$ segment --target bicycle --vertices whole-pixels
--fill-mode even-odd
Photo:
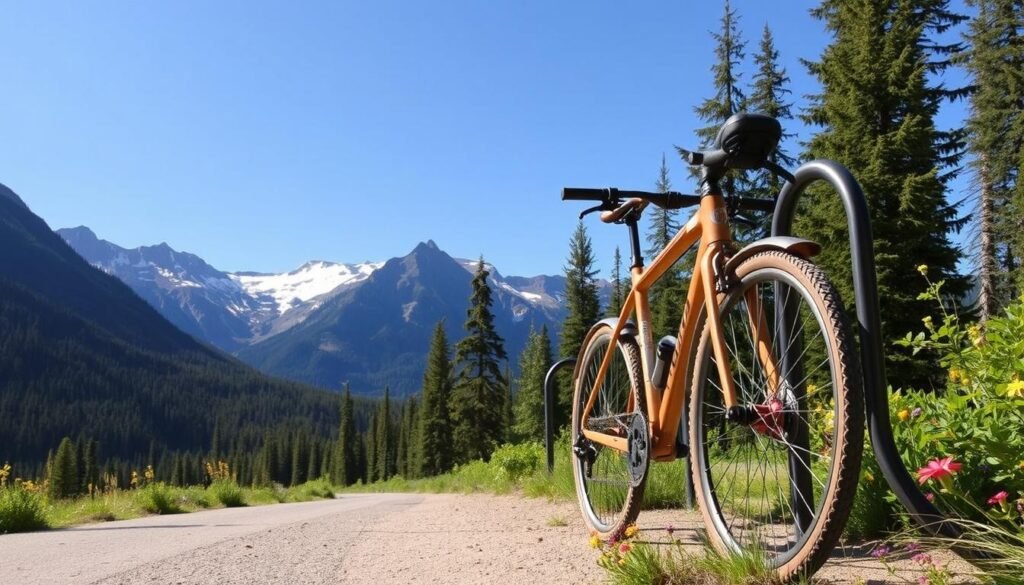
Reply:
[[[618,538],[638,516],[651,462],[666,462],[689,456],[696,498],[711,544],[722,554],[760,553],[781,579],[813,574],[825,561],[838,540],[852,507],[864,444],[864,405],[859,369],[840,296],[810,258],[820,252],[819,244],[795,237],[767,237],[737,249],[729,225],[739,209],[771,211],[774,200],[724,196],[720,184],[729,170],[768,168],[791,180],[789,173],[768,160],[781,136],[781,125],[771,117],[739,113],[723,124],[711,150],[686,154],[689,164],[701,167],[700,194],[563,188],[562,199],[601,202],[580,215],[601,211],[601,221],[628,226],[632,253],[631,286],[618,318],[600,320],[586,335],[573,371],[571,457],[577,495],[585,521],[601,538]],[[695,244],[697,252],[677,337],[665,336],[655,346],[650,325],[649,288]],[[697,211],[646,268],[639,247],[638,221],[648,203],[670,210],[697,206]],[[678,433],[688,398],[688,444]]]

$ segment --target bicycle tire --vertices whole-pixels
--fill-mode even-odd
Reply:
[[[726,421],[718,378],[708,323],[702,317],[701,338],[693,357],[690,414],[691,467],[696,496],[711,543],[722,554],[762,554],[769,567],[784,581],[813,574],[824,564],[841,535],[854,501],[864,444],[863,388],[841,299],[818,266],[804,259],[782,251],[765,251],[747,258],[735,269],[736,283],[719,303],[738,402],[747,407],[745,423]],[[777,360],[780,385],[771,391],[769,376],[758,357],[751,322],[763,322],[749,314],[746,295],[753,290],[758,294],[759,306],[771,337],[770,350]],[[788,339],[786,350],[792,349],[789,363],[783,362],[780,347]],[[785,311],[793,317],[784,327],[777,316]]]
[[[647,476],[637,486],[631,482],[626,454],[595,445],[596,455],[589,475],[586,461],[573,449],[571,455],[574,481],[581,512],[588,527],[602,539],[619,538],[628,526],[634,522],[639,513]],[[606,375],[588,422],[588,429],[606,429],[610,421],[626,430],[631,419],[637,413],[646,413],[646,407],[639,347],[631,336],[621,336],[617,344],[617,350]],[[608,324],[600,324],[591,330],[580,353],[578,372],[575,381],[572,416],[572,437],[574,444],[581,435],[581,417],[595,381],[597,372],[610,344],[612,329]]]

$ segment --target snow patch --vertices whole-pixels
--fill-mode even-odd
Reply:
[[[359,282],[367,278],[385,263],[381,262],[354,264],[344,264],[321,261],[312,261],[291,272],[280,274],[232,274],[228,276],[252,297],[271,297],[274,301],[274,310],[278,315],[282,315],[296,306],[316,297],[330,292],[343,285]]]

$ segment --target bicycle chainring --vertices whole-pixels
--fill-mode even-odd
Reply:
[[[648,422],[642,412],[635,412],[632,416],[628,431],[628,462],[631,484],[635,488],[642,484],[649,468],[650,434]]]

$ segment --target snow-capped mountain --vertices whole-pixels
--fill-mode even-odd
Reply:
[[[174,250],[166,244],[128,249],[98,238],[90,229],[78,227],[57,232],[92,265],[122,280],[178,327],[271,373],[328,387],[349,381],[356,392],[379,392],[387,385],[398,395],[418,390],[430,332],[438,320],[444,319],[452,339],[459,339],[468,303],[472,276],[478,261],[453,259],[432,241],[419,244],[409,255],[384,262],[341,263],[314,260],[286,273],[226,272],[214,268],[197,255]],[[565,281],[563,276],[505,277],[488,264],[498,333],[505,337],[507,353],[514,367],[530,328],[546,326],[555,336],[565,316],[564,297]]]

